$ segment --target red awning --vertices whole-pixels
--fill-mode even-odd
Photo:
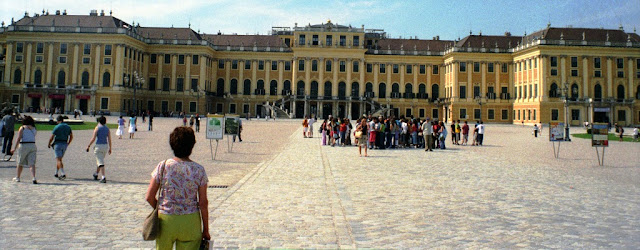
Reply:
[[[91,97],[91,95],[76,95],[76,99],[90,99]]]
[[[42,94],[40,93],[28,93],[28,95],[27,96],[31,98],[41,98],[42,96]]]
[[[63,94],[50,94],[49,97],[51,99],[65,99],[65,95]]]

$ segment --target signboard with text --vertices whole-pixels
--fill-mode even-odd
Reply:
[[[564,141],[564,123],[550,123],[549,128],[549,140],[552,141]]]
[[[208,139],[223,139],[225,124],[224,116],[220,115],[209,115],[207,116],[206,137]]]
[[[608,124],[606,123],[593,123],[592,126],[591,130],[592,138],[592,147],[608,147]]]

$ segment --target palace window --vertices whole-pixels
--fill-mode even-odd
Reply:
[[[623,69],[624,67],[624,60],[621,58],[617,58],[616,60],[617,68],[619,69]]]
[[[298,71],[304,71],[305,69],[305,61],[303,60],[299,60],[298,63]]]
[[[601,68],[601,58],[597,57],[593,58],[594,60],[594,68],[598,69]]]
[[[501,112],[501,119],[504,120],[508,120],[508,110],[506,109],[502,109]]]
[[[284,63],[285,71],[290,71],[291,69],[291,62],[289,61],[285,61]]]
[[[218,62],[218,69],[224,69],[225,67],[225,60],[223,59],[219,59]]]
[[[15,61],[18,62],[22,62],[23,60],[23,56],[21,55],[16,55],[15,57]]]
[[[176,91],[182,92],[183,90],[184,92],[184,78],[180,78],[182,77],[178,78],[177,77],[176,87]]]
[[[252,61],[250,60],[245,60],[244,63],[245,64],[244,67],[245,70],[249,70],[251,69],[251,65]]]
[[[407,65],[405,66],[406,68],[406,74],[412,74],[412,65]]]
[[[148,86],[148,90],[155,91],[156,89],[156,78],[154,77],[150,77],[149,80]]]
[[[37,43],[36,48],[36,53],[38,54],[42,54],[44,50],[44,43]]]
[[[163,81],[162,91],[170,91],[170,78],[166,77],[165,78],[164,76]]]
[[[305,43],[305,35],[301,34],[300,36],[299,34],[299,45],[305,45],[306,41]]]
[[[185,55],[182,55],[182,54],[178,56],[178,64],[182,65],[185,64]]]
[[[488,63],[487,71],[490,73],[494,72],[494,63]]]
[[[466,98],[466,86],[459,86],[459,96],[461,99]]]
[[[433,65],[432,70],[432,74],[436,75],[439,74],[439,66],[437,65]]]
[[[342,46],[346,46],[346,36],[340,36],[339,45]]]
[[[60,64],[65,64],[67,61],[67,57],[63,56],[59,57],[59,60],[58,60]]]
[[[474,119],[479,120],[483,119],[481,117],[481,110],[479,109],[474,109]]]
[[[90,64],[90,58],[89,57],[85,57],[82,59],[82,63],[85,64]]]
[[[89,55],[91,52],[91,46],[90,44],[86,44],[84,45],[83,54],[85,55]]]
[[[480,63],[478,62],[474,62],[473,67],[474,65],[474,72],[480,72]]]
[[[164,57],[164,64],[170,64],[171,62],[171,55],[169,54],[165,54]]]
[[[459,65],[460,69],[458,70],[461,72],[466,72],[466,62],[460,62]]]
[[[508,71],[508,64],[506,63],[502,63],[501,69],[502,67],[502,73],[507,73]]]
[[[67,54],[67,44],[65,43],[61,43],[60,46],[60,54]]]
[[[318,71],[318,64],[317,60],[312,60],[312,71],[314,72]]]
[[[352,64],[352,70],[354,73],[358,73],[359,71],[359,62],[357,61],[353,61]]]
[[[346,70],[346,63],[345,61],[341,61],[339,62],[340,66],[339,64],[340,70],[340,72],[345,72]]]
[[[576,57],[571,57],[571,67],[573,68],[578,67],[578,58]]]
[[[553,56],[551,57],[550,58],[550,66],[552,67],[556,67],[558,66],[558,62],[557,57]]]
[[[422,74],[426,74],[426,65],[420,65],[419,69],[419,73]]]
[[[331,72],[332,70],[332,62],[331,60],[327,60],[325,66],[325,71],[327,72]]]
[[[359,36],[354,36],[353,39],[353,46],[359,46]]]
[[[232,69],[238,69],[238,60],[232,60]]]
[[[386,73],[386,65],[384,64],[380,64],[379,67],[380,67],[379,72],[380,73]]]
[[[150,63],[152,64],[156,64],[157,62],[157,54],[151,54],[150,57]]]
[[[571,76],[577,77],[578,75],[578,70],[576,69],[572,69],[571,72]]]
[[[327,35],[326,38],[326,45],[328,46],[332,46],[332,35]]]
[[[371,73],[372,71],[373,65],[371,63],[367,63],[366,66],[366,71],[367,73]]]
[[[595,70],[594,73],[594,77],[602,77],[601,71],[599,70]]]
[[[556,121],[559,120],[559,110],[557,109],[551,109],[551,119],[552,121]]]
[[[395,74],[399,73],[399,68],[398,64],[393,64],[393,73]]]
[[[551,75],[553,76],[557,76],[558,72],[556,68],[552,68],[550,72]]]
[[[465,108],[461,108],[459,114],[459,119],[466,119],[467,114],[466,111],[467,111]]]
[[[198,65],[199,63],[199,55],[192,55],[192,64],[194,65]]]
[[[258,70],[264,70],[264,62],[263,60],[259,60],[258,63]]]
[[[318,35],[312,35],[312,45],[313,45],[317,46],[319,43]]]
[[[271,70],[273,71],[277,71],[278,69],[278,62],[276,61],[271,61]]]
[[[106,45],[105,46],[104,51],[104,55],[107,56],[113,55],[112,54],[112,45],[108,44]]]

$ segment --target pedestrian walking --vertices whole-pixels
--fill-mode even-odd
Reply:
[[[308,126],[308,118],[309,117],[305,116],[302,123],[303,129],[303,138],[307,138]]]
[[[195,123],[195,117],[192,115],[191,115],[189,120],[189,124],[192,129]]]
[[[199,132],[200,128],[200,119],[201,119],[199,115],[200,114],[196,114],[195,121],[196,132]]]
[[[18,136],[16,140],[16,148],[10,151],[10,155],[17,151],[18,155],[17,166],[17,171],[16,176],[12,181],[20,182],[21,173],[24,166],[29,166],[32,177],[32,184],[38,184],[36,177],[36,162],[37,150],[35,142],[37,131],[35,127],[34,119],[30,116],[25,116],[21,127],[18,132]]]
[[[619,141],[623,141],[624,130],[623,127],[624,126],[618,125],[617,131],[619,136]]]
[[[633,131],[633,138],[636,143],[638,141],[639,133],[639,128],[637,127],[635,127]]]
[[[107,153],[111,155],[112,142],[109,129],[106,125],[106,119],[103,115],[97,119],[99,123],[95,128],[91,139],[86,149],[86,152],[89,152],[91,146],[95,140],[94,152],[96,159],[97,167],[96,171],[93,175],[94,180],[98,180],[99,173],[101,176],[100,183],[106,183],[105,169],[105,165],[104,160]]]
[[[483,122],[484,121],[480,121],[480,123],[478,127],[478,145],[481,146],[483,145],[483,141],[484,137],[485,129]]]
[[[425,147],[425,151],[433,151],[432,148],[432,143],[433,128],[430,122],[430,118],[427,118],[426,120],[421,126],[423,133]]]
[[[116,133],[116,135],[120,138],[118,139],[122,139],[122,135],[124,134],[125,123],[125,119],[124,121],[123,116],[119,116],[119,119],[117,121],[118,127]],[[151,121],[150,124],[151,126]]]
[[[534,124],[533,131],[534,137],[536,137],[537,139],[539,131],[537,124]]]
[[[154,115],[153,117],[153,112],[151,112],[150,111],[149,116],[148,131],[152,131],[153,127],[153,121]]]
[[[133,139],[136,131],[137,131],[137,117],[133,113],[129,119],[129,131],[128,129],[130,139]]]
[[[175,128],[170,135],[169,141],[174,157],[160,162],[151,175],[151,180],[146,193],[146,201],[153,207],[158,209],[159,232],[156,242],[156,249],[172,249],[175,243],[176,249],[198,249],[203,239],[210,240],[207,189],[208,178],[203,166],[191,160],[190,156],[196,141],[193,129],[184,126]]]
[[[13,140],[15,134],[15,130],[14,128],[16,120],[15,113],[12,111],[7,111],[1,121],[2,121],[3,125],[2,134],[3,140],[2,149],[2,153],[8,155],[12,155],[11,151]]]
[[[73,134],[71,128],[68,124],[64,123],[64,119],[62,115],[60,115],[56,118],[58,124],[54,128],[51,136],[48,143],[49,148],[53,147],[55,155],[56,161],[56,171],[54,176],[60,180],[64,180],[66,177],[64,170],[63,158],[68,146],[73,140]]]
[[[356,138],[358,145],[359,151],[359,155],[362,156],[362,149],[364,146],[365,155],[363,156],[368,157],[367,150],[367,145],[368,139],[367,132],[369,131],[367,122],[366,118],[362,118],[354,133],[354,137]]]

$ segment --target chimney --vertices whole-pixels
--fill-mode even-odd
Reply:
[[[440,39],[439,35],[437,35],[436,38],[437,41],[441,40]]]
[[[105,16],[105,13],[103,9],[102,11],[101,9],[100,16]]]
[[[62,14],[61,13],[60,10],[56,10],[55,14],[58,15]]]
[[[67,13],[66,8],[63,12],[63,15],[67,15]]]
[[[511,36],[511,33],[507,31],[504,33],[504,36],[509,37]]]
[[[98,14],[98,10],[92,10],[89,12],[89,16],[97,16]]]

